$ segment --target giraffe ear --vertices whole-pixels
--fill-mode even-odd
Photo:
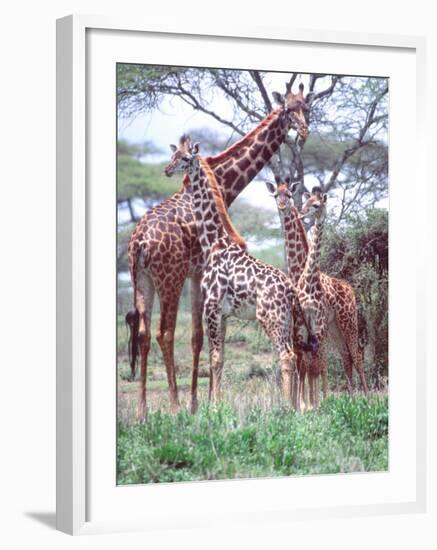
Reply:
[[[198,142],[196,142],[192,147],[191,151],[193,155],[194,154],[197,154],[199,152],[199,148],[200,146]]]
[[[311,194],[307,191],[306,190],[303,194],[303,198],[306,200],[309,200],[307,199],[311,198]]]
[[[322,196],[322,203],[325,204],[326,204],[327,200],[327,193],[323,193]]]
[[[285,97],[281,94],[278,92],[273,92],[272,94],[275,101],[280,105],[284,105],[285,103]]]
[[[298,181],[294,182],[289,186],[289,189],[292,195],[296,193],[300,184],[300,182]]]
[[[275,193],[276,189],[275,185],[272,183],[268,181],[265,182],[268,191],[273,195]]]
[[[177,146],[173,144],[170,144],[170,148],[173,153],[175,153],[177,150]]]

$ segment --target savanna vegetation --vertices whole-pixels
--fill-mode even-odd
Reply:
[[[363,350],[366,376],[372,392],[367,396],[345,394],[346,383],[340,358],[333,347],[329,356],[329,384],[332,395],[322,403],[320,410],[296,414],[283,401],[278,383],[277,362],[269,341],[255,322],[232,320],[228,321],[222,403],[216,410],[207,406],[208,369],[207,338],[201,357],[198,413],[190,416],[187,405],[191,366],[191,321],[188,280],[181,299],[174,347],[183,410],[175,416],[169,414],[166,374],[159,346],[152,338],[148,376],[148,422],[137,424],[135,415],[137,383],[129,379],[127,332],[123,317],[133,304],[126,249],[133,227],[144,211],[173,194],[180,186],[180,180],[162,176],[166,153],[148,134],[147,141],[132,143],[118,135],[118,197],[119,217],[117,246],[118,274],[118,480],[119,484],[386,470],[388,466],[388,297],[387,124],[387,82],[383,79],[305,75],[306,88],[313,94],[309,138],[302,150],[291,139],[251,186],[264,186],[262,179],[272,179],[275,174],[289,174],[302,180],[302,191],[316,183],[322,183],[330,198],[321,262],[322,271],[351,282],[359,303],[360,341]],[[168,98],[185,103],[222,124],[222,132],[205,127],[187,128],[194,139],[200,141],[205,154],[217,153],[258,123],[272,107],[268,100],[272,90],[269,73],[119,65],[118,84],[119,120],[130,120],[142,112],[154,113]],[[284,264],[283,243],[278,216],[266,191],[266,206],[256,206],[240,196],[230,208],[231,219],[247,241],[252,255],[283,269]],[[218,93],[234,107],[224,116],[215,97]],[[152,324],[155,328],[160,308],[156,299]],[[301,76],[291,72],[283,80],[298,80]]]

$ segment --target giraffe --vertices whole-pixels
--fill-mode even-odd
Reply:
[[[285,270],[294,287],[298,285],[299,279],[304,269],[308,252],[308,244],[305,230],[298,211],[294,206],[293,196],[300,184],[299,180],[292,183],[290,178],[286,177],[283,182],[280,178],[275,178],[275,184],[269,181],[265,182],[268,191],[274,197],[279,215],[284,242],[285,260]],[[293,341],[296,354],[300,385],[299,397],[308,407],[305,391],[304,381],[311,363],[311,352],[315,343],[311,340],[303,318],[301,309],[296,301],[293,312],[294,328]]]
[[[244,241],[233,226],[228,214],[218,183],[208,162],[198,155],[198,144],[192,145],[188,136],[182,136],[178,147],[172,145],[173,154],[170,163],[164,171],[169,177],[181,169],[189,177],[199,241],[205,260],[205,265],[201,282],[201,286],[204,299],[204,314],[207,326],[210,358],[210,389],[209,396],[214,404],[220,400],[220,386],[224,360],[224,346],[226,319],[231,316],[246,319],[257,319],[273,344],[279,356],[284,397],[292,402],[293,386],[298,385],[295,357],[291,344],[292,310],[295,292],[287,276],[280,270],[249,255]],[[297,407],[297,400],[292,404]]]
[[[128,314],[127,321],[131,330],[131,374],[135,375],[135,364],[139,350],[140,360],[140,373],[137,418],[143,420],[146,414],[146,391],[147,363],[151,339],[151,316],[155,292],[158,296],[160,304],[160,318],[156,337],[162,351],[168,379],[171,412],[176,412],[179,407],[174,358],[174,337],[179,299],[185,280],[191,277],[192,337],[192,372],[190,406],[192,413],[197,409],[197,384],[199,357],[203,345],[202,306],[200,287],[203,264],[203,258],[197,235],[196,224],[192,209],[192,198],[189,188],[189,179],[185,176],[180,190],[167,200],[148,211],[137,224],[131,236],[128,247],[128,257],[133,290],[134,311]],[[268,162],[286,138],[290,129],[297,130],[299,142],[304,142],[308,137],[307,114],[308,108],[303,95],[303,85],[299,85],[299,93],[294,94],[288,86],[284,96],[276,91],[273,95],[279,106],[265,117],[255,128],[230,147],[218,155],[206,158],[211,167],[222,190],[227,208],[239,194]]]
[[[304,334],[313,336],[312,342],[308,341],[313,347],[312,352],[314,356],[308,371],[311,404],[317,408],[319,404],[319,397],[318,378],[320,373],[324,374],[323,381],[323,395],[327,395],[327,366],[326,347],[328,334],[335,342],[341,354],[350,393],[353,389],[352,374],[354,367],[360,378],[364,393],[368,391],[364,373],[358,335],[358,313],[356,303],[355,294],[351,286],[345,281],[331,277],[319,271],[320,250],[326,213],[327,194],[319,187],[314,187],[311,194],[305,193],[306,201],[301,210],[301,217],[307,217],[314,218],[314,224],[312,238],[303,270],[300,275],[297,283],[298,297],[304,323]],[[302,222],[297,217],[296,222]]]

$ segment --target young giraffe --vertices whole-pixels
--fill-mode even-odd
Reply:
[[[295,292],[287,276],[278,269],[252,257],[247,253],[245,243],[233,226],[216,179],[208,163],[198,155],[198,143],[192,146],[188,137],[183,136],[178,147],[171,145],[174,153],[165,172],[170,176],[176,171],[182,170],[189,176],[198,236],[205,260],[205,265],[201,284],[204,300],[204,314],[207,325],[210,357],[210,398],[216,404],[220,397],[220,387],[224,358],[225,320],[231,316],[247,319],[257,319],[272,342],[279,356],[284,396],[291,401],[293,393],[293,385],[298,385],[295,356],[290,341],[292,326],[292,310]],[[298,406],[297,399],[292,405]]]
[[[203,264],[203,258],[197,235],[196,225],[192,209],[191,194],[187,188],[188,181],[185,177],[181,190],[168,200],[148,211],[138,223],[131,236],[128,247],[128,254],[134,299],[135,311],[129,312],[126,319],[131,330],[131,369],[134,376],[137,353],[139,349],[141,365],[137,416],[141,421],[146,415],[146,392],[147,362],[151,338],[150,325],[154,294],[158,294],[160,305],[160,318],[157,334],[157,339],[162,351],[168,377],[171,411],[176,412],[179,407],[174,359],[174,337],[179,299],[186,278],[191,277],[192,317],[192,355],[191,410],[195,411],[197,407],[197,384],[199,357],[203,345],[202,308],[200,286]],[[296,95],[288,87],[285,97],[276,92],[274,96],[280,107],[271,112],[259,125],[236,143],[220,154],[207,159],[222,190],[227,208],[239,194],[268,162],[283,142],[291,128],[296,130],[303,143],[309,134],[305,115],[308,110],[301,85]]]
[[[323,293],[329,303],[328,332],[330,337],[334,339],[342,355],[346,372],[351,360],[349,348],[353,357],[357,353],[355,341],[358,330],[357,322],[357,310],[355,292],[348,282],[320,273],[320,281]],[[284,238],[287,272],[292,282],[296,287],[304,269],[308,253],[308,243],[305,230],[298,211],[293,204],[293,195],[299,186],[299,182],[292,183],[289,177],[282,182],[278,179],[275,184],[266,181],[267,190],[272,194],[276,201],[281,223]],[[311,346],[308,331],[301,316],[300,308],[295,308],[294,316],[295,336],[294,341],[301,388],[301,398],[308,407],[305,389],[305,377],[312,369],[312,354],[308,353]],[[320,364],[323,386],[323,394],[325,398],[328,390],[327,383],[327,363]],[[361,362],[353,360],[359,373]],[[367,386],[364,379],[363,388],[367,392]]]
[[[310,399],[311,404],[317,408],[319,404],[319,397],[318,378],[320,373],[324,374],[324,396],[327,392],[326,378],[327,360],[327,337],[328,333],[334,340],[340,352],[348,382],[349,391],[353,390],[352,379],[352,373],[354,366],[358,373],[364,392],[368,391],[364,373],[358,335],[358,314],[354,292],[352,288],[347,282],[330,277],[320,272],[320,250],[326,213],[327,195],[318,187],[314,187],[311,194],[305,193],[307,199],[301,210],[301,217],[309,217],[315,220],[311,242],[303,271],[300,276],[297,285],[299,302],[305,325],[303,333],[314,335],[316,345],[313,351],[314,358],[309,369]]]
[[[291,178],[287,178],[282,182],[278,177],[275,184],[267,181],[266,186],[269,192],[275,199],[279,215],[284,240],[285,262],[286,272],[294,287],[297,288],[299,279],[304,269],[308,252],[308,244],[305,230],[298,211],[294,206],[293,196],[300,184],[299,182],[291,182]],[[299,397],[308,407],[305,391],[304,381],[312,362],[312,351],[316,343],[308,334],[299,304],[296,301],[293,312],[294,326],[293,342],[296,354],[300,385]]]

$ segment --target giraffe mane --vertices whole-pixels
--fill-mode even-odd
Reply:
[[[253,129],[239,140],[229,147],[222,152],[214,156],[205,157],[210,166],[214,166],[218,163],[222,161],[226,158],[233,155],[236,151],[236,150],[246,146],[256,135],[262,131],[265,127],[269,125],[273,118],[275,118],[281,111],[283,107],[279,107],[271,112],[270,114]]]
[[[190,176],[189,178],[188,174],[185,174],[182,180],[182,185],[179,191],[179,192],[183,192],[185,189],[189,188],[190,184]]]
[[[241,236],[233,225],[224,202],[222,194],[214,173],[211,168],[206,159],[199,157],[200,164],[207,178],[208,182],[218,213],[220,220],[229,237],[233,241],[239,246],[243,248],[247,248],[246,242]]]

